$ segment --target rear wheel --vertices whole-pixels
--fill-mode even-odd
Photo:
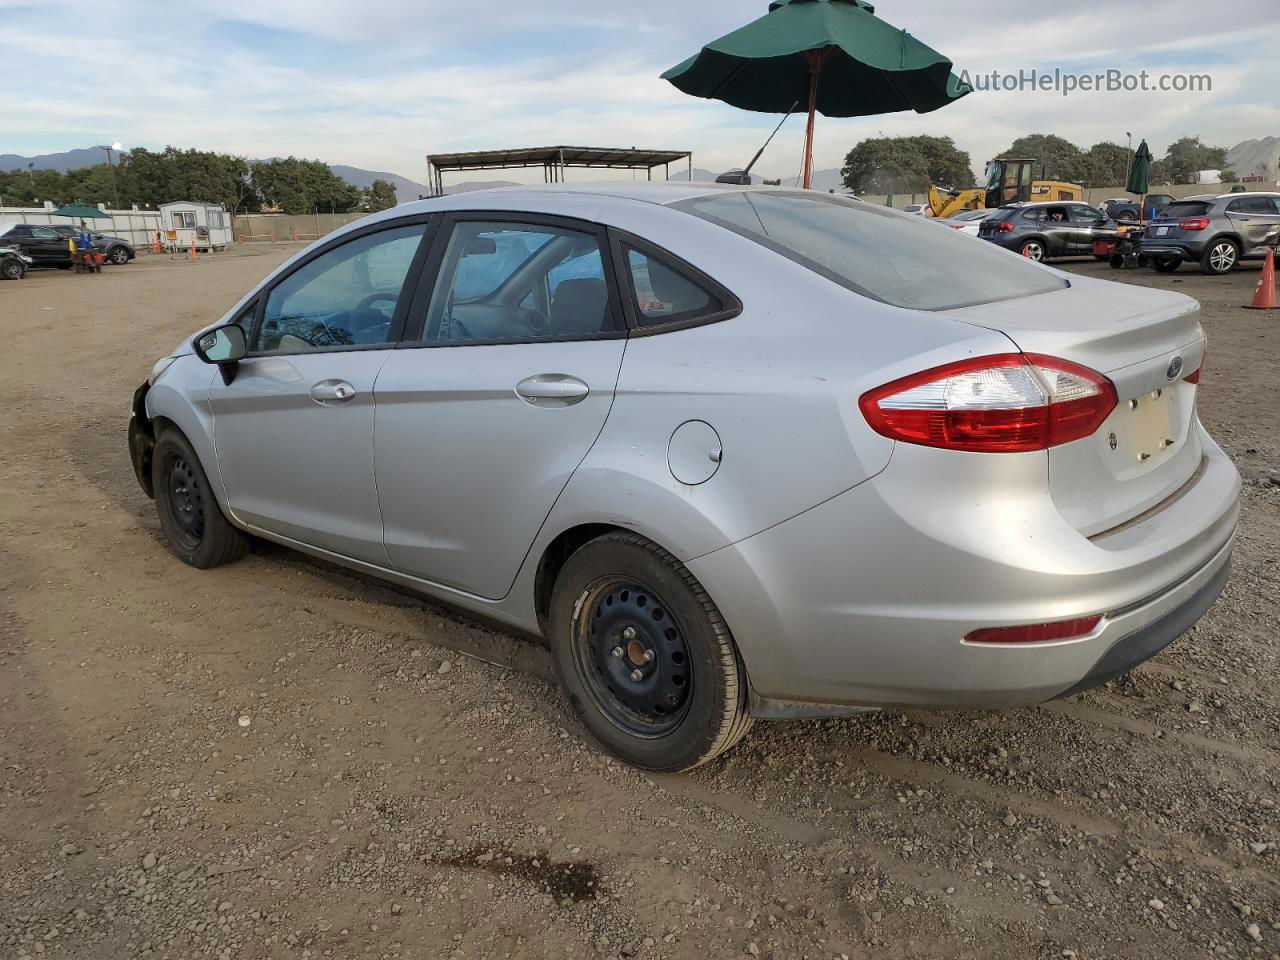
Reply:
[[[1239,257],[1239,248],[1233,240],[1227,239],[1220,239],[1210,243],[1201,258],[1201,268],[1204,273],[1214,275],[1222,275],[1230,272],[1237,264]]]
[[[0,277],[11,280],[22,279],[25,273],[25,266],[21,260],[16,257],[10,257],[0,261]]]
[[[1172,273],[1178,270],[1182,262],[1180,258],[1172,257],[1166,257],[1164,258],[1157,258],[1152,261],[1151,265],[1156,272],[1163,273]]]
[[[1125,210],[1119,213],[1116,219],[1118,222],[1131,223],[1137,222],[1138,218],[1137,214],[1132,211]]]
[[[1020,249],[1021,254],[1028,259],[1039,262],[1046,259],[1047,253],[1044,244],[1039,240],[1026,240]]]
[[[749,730],[746,675],[729,632],[715,604],[688,570],[666,551],[637,535],[616,532],[587,543],[569,558],[556,580],[550,608],[550,641],[557,672],[580,719],[597,740],[626,762],[649,770],[680,771],[704,763],[733,746]]]
[[[190,443],[174,428],[160,433],[152,457],[152,483],[161,527],[173,551],[183,562],[198,568],[214,567],[239,559],[248,549],[248,538],[227,521],[214,497],[206,475]]]

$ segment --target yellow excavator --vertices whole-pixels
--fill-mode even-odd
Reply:
[[[1057,180],[1033,179],[1036,160],[1021,158],[998,158],[989,162],[986,169],[985,185],[966,189],[941,188],[931,184],[929,192],[929,209],[933,217],[946,218],[964,211],[999,207],[1008,203],[1057,200],[1078,201],[1083,199],[1082,185]]]

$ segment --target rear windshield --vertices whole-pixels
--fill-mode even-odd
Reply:
[[[987,242],[949,230],[940,230],[916,217],[830,195],[784,191],[735,191],[684,200],[673,206],[753,240],[862,295],[901,307],[926,310],[943,310],[981,303],[1024,297],[1066,288],[1069,284],[1032,263],[1010,255]]]
[[[1160,212],[1163,217],[1177,218],[1202,216],[1208,213],[1209,204],[1205,202],[1191,201],[1178,201],[1165,206]]]

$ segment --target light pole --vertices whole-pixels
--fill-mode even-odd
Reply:
[[[116,209],[120,209],[120,206],[112,156],[113,151],[118,152],[122,149],[122,143],[116,142],[110,145],[98,145],[99,148],[106,151],[111,174],[113,193],[113,197]]]
[[[1124,185],[1127,189],[1127,185],[1131,171],[1132,159],[1132,132],[1125,132],[1128,139],[1126,172]]]

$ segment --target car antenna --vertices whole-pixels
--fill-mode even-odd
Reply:
[[[782,119],[742,172],[749,177],[751,170],[769,144],[779,131],[781,127],[793,112],[797,110],[801,102],[797,99],[784,115]]]
[[[742,185],[750,185],[750,170],[760,158],[764,151],[790,115],[798,109],[800,101],[796,100],[784,115],[782,119],[762,145],[745,168],[741,170],[734,169],[722,174],[716,178],[716,183],[730,183]]]

